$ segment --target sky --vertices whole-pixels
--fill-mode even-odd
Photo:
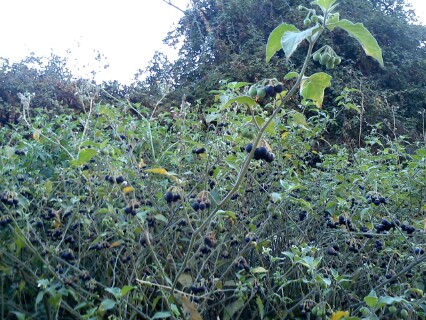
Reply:
[[[161,0],[74,0],[70,1],[60,0],[8,0],[3,2],[1,6],[2,16],[0,20],[0,57],[8,58],[12,61],[18,61],[33,52],[38,56],[48,56],[53,53],[67,58],[74,74],[81,76],[89,76],[92,70],[97,72],[96,81],[117,80],[123,83],[131,83],[137,70],[145,68],[156,50],[164,52],[174,58],[177,53],[163,44],[162,41],[167,34],[177,23],[183,13]],[[418,14],[426,25],[426,0],[411,0]],[[191,0],[166,0],[184,10]],[[94,61],[98,52],[102,54],[101,62]],[[109,68],[103,68],[107,63]]]

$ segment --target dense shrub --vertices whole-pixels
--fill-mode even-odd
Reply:
[[[158,319],[162,318],[217,319],[305,319],[423,319],[425,315],[425,215],[426,148],[422,143],[410,143],[402,136],[383,136],[377,125],[358,148],[332,144],[327,137],[341,114],[355,122],[362,111],[352,100],[351,94],[359,92],[348,88],[341,92],[331,112],[321,109],[324,91],[331,78],[323,71],[302,79],[308,64],[316,54],[311,51],[316,41],[307,31],[305,38],[310,44],[300,73],[288,73],[283,82],[270,78],[251,83],[221,81],[223,85],[212,93],[214,104],[208,108],[183,101],[168,110],[147,108],[115,93],[108,95],[115,103],[96,102],[101,89],[86,82],[79,92],[83,112],[51,116],[36,108],[28,114],[32,94],[20,94],[23,113],[18,123],[0,129],[0,172],[2,177],[0,211],[0,314],[2,318],[67,319]],[[280,40],[288,50],[285,35],[296,27],[285,25],[277,28],[267,45],[269,59]],[[329,68],[339,64],[330,47],[323,47],[318,60]],[[381,52],[367,31],[359,41],[381,62]],[[319,35],[326,30],[320,23],[307,30]],[[300,102],[291,94],[300,89]],[[319,0],[323,8],[333,1]],[[200,122],[199,109],[205,111]],[[366,32],[359,24],[357,31]]]

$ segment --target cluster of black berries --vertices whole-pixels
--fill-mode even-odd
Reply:
[[[378,205],[382,204],[386,204],[387,202],[386,198],[382,197],[373,196],[369,194],[367,194],[366,197],[368,203],[372,203],[378,206]]]
[[[42,214],[41,216],[44,220],[49,221],[57,217],[57,212],[56,212],[52,209],[50,208],[48,209],[46,214]]]
[[[13,193],[9,192],[4,192],[0,198],[0,201],[7,205],[12,206],[17,206],[19,202],[14,196]]]
[[[105,176],[105,181],[107,181],[112,184],[115,183],[120,184],[124,182],[125,181],[124,177],[120,175],[120,176],[115,177],[108,175]]]
[[[71,250],[68,250],[61,252],[60,257],[65,260],[67,261],[71,261],[75,259],[75,257],[72,251]]]
[[[275,157],[275,155],[271,152],[269,152],[267,148],[263,146],[256,148],[254,153],[253,158],[255,160],[264,160],[269,163],[273,161]],[[250,143],[245,146],[245,150],[248,154],[249,153],[251,152],[253,148],[253,144],[251,143]]]
[[[244,270],[248,272],[250,271],[250,267],[245,258],[241,256],[239,257],[238,257],[236,261],[236,265],[237,269],[242,270]]]
[[[80,279],[84,282],[88,281],[92,278],[89,272],[87,271],[82,271],[82,272],[79,276]]]
[[[211,205],[210,200],[209,202],[208,198],[198,198],[194,203],[193,201],[192,208],[196,211],[200,210],[202,211],[209,208]]]
[[[12,221],[11,217],[8,215],[2,215],[4,216],[0,216],[0,227],[3,227],[11,223]]]
[[[191,292],[195,294],[199,293],[203,293],[207,290],[206,286],[202,285],[200,285],[192,284],[189,289],[190,289]]]
[[[375,244],[376,248],[377,251],[381,251],[383,248],[383,243],[379,240],[377,240]]]
[[[204,242],[208,247],[213,248],[216,246],[217,242],[216,238],[214,234],[215,233],[210,233],[204,238]]]
[[[246,243],[253,242],[251,241],[256,242],[258,240],[257,236],[252,233],[250,233],[246,235],[245,240]]]
[[[396,225],[395,224],[393,221],[389,221],[383,218],[380,224],[374,226],[378,233],[385,231],[388,231],[395,228]]]
[[[346,226],[349,231],[354,232],[357,230],[354,228],[350,219],[347,219],[343,216],[339,216],[339,220],[336,222],[334,222],[331,218],[331,216],[328,212],[325,217],[326,221],[326,225],[328,228],[335,229],[340,225]]]
[[[299,308],[303,317],[307,316],[307,313],[310,313],[315,306],[315,305],[314,301],[310,300],[309,300],[305,302],[300,304],[299,307]]]
[[[401,229],[407,233],[408,234],[412,234],[415,230],[416,229],[412,226],[408,226],[404,224],[402,224],[401,227]]]
[[[16,149],[15,152],[15,154],[20,156],[21,155],[25,155],[25,151],[18,149]]]
[[[425,253],[424,249],[420,248],[415,248],[414,250],[414,254],[417,255],[423,255]]]
[[[176,202],[181,199],[181,197],[179,193],[174,193],[171,191],[169,191],[164,194],[164,198],[168,204],[173,203],[171,202]]]
[[[139,241],[142,246],[145,247],[148,245],[148,241],[150,243],[154,242],[153,241],[152,235],[148,233],[148,239],[145,233],[144,232],[141,236]]]
[[[299,220],[300,222],[305,220],[308,216],[308,215],[307,211],[303,211],[299,213]]]
[[[76,241],[75,240],[72,236],[68,236],[64,239],[64,243],[69,244],[75,244]]]
[[[282,83],[279,83],[274,86],[270,85],[265,86],[266,96],[266,97],[270,96],[271,97],[275,97],[276,94],[281,93],[284,89],[284,87]]]
[[[369,229],[365,226],[363,226],[365,225],[361,226],[360,231],[364,233],[369,233]],[[364,237],[367,238],[372,238],[373,236],[369,234],[365,234]]]
[[[201,258],[203,255],[207,255],[211,252],[211,248],[207,246],[203,247],[200,250],[200,255],[197,257]]]
[[[333,245],[327,248],[326,253],[332,256],[337,256],[340,249],[341,248],[337,245],[339,244],[333,244]]]
[[[358,253],[361,247],[361,246],[358,242],[351,240],[347,240],[346,243],[347,244],[349,245],[349,251],[356,253]]]
[[[202,154],[206,152],[206,149],[203,147],[198,149],[194,149],[193,148],[192,153],[197,154],[197,155]]]
[[[137,213],[137,209],[141,208],[140,207],[140,204],[137,202],[133,202],[135,203],[131,203],[129,206],[125,207],[124,212],[127,214],[132,214],[130,215],[135,216]]]

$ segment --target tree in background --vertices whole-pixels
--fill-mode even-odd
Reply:
[[[273,0],[268,1],[254,0],[193,0],[190,7],[180,21],[176,30],[172,31],[164,41],[171,46],[183,41],[178,60],[172,64],[168,63],[166,68],[159,67],[164,57],[156,56],[149,71],[145,85],[155,87],[158,81],[167,81],[175,86],[176,90],[170,97],[172,101],[178,101],[183,94],[191,95],[207,103],[212,97],[209,91],[218,87],[219,81],[224,79],[255,82],[257,79],[271,77],[278,68],[283,76],[289,68],[289,64],[300,62],[300,57],[296,55],[287,63],[281,59],[273,59],[271,64],[266,64],[264,57],[264,47],[257,45],[266,42],[270,31],[284,19],[297,25],[305,13],[296,9],[298,5],[307,5],[311,1]],[[371,31],[384,51],[386,63],[384,70],[379,68],[356,44],[354,39],[348,39],[338,32],[322,40],[331,42],[337,53],[342,55],[344,68],[333,72],[337,80],[333,83],[332,93],[324,108],[331,110],[335,105],[333,98],[339,95],[344,87],[351,87],[359,89],[364,93],[355,97],[357,103],[361,108],[363,119],[372,124],[383,120],[383,133],[392,135],[410,132],[414,137],[421,126],[419,114],[425,106],[426,89],[425,61],[426,55],[424,44],[426,38],[424,26],[415,25],[416,20],[414,13],[404,0],[362,0],[358,1],[342,1],[339,8],[342,15],[349,16],[364,21],[364,25]],[[343,127],[348,129],[349,135],[355,135],[359,129],[357,124],[348,123],[342,118]],[[277,56],[283,56],[280,51]]]

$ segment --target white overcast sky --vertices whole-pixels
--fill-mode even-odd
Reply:
[[[138,69],[144,69],[156,50],[168,50],[163,44],[162,40],[178,21],[183,13],[160,0],[52,0],[2,0],[1,4],[0,33],[0,57],[8,58],[14,61],[18,61],[33,52],[37,55],[48,55],[52,52],[61,56],[66,56],[67,49],[72,50],[67,59],[77,67],[72,67],[76,73],[83,75],[94,69],[98,71],[97,80],[112,80],[116,79],[123,83],[131,81]],[[414,4],[418,14],[426,22],[426,0],[409,0]],[[102,64],[94,64],[95,49],[104,55],[106,59]],[[189,0],[170,0],[174,4],[184,10],[188,6]],[[106,62],[110,67],[106,69],[101,68]]]

